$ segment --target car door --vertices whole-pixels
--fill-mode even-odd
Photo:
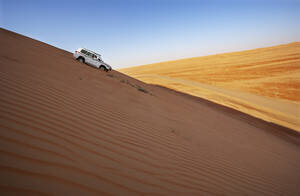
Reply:
[[[99,61],[96,55],[94,54],[91,55],[91,60],[92,66],[97,67],[98,69],[99,65]]]
[[[85,61],[87,64],[92,65],[91,56],[93,55],[89,52],[86,52],[86,56]]]
[[[98,63],[94,60],[93,56],[95,55],[90,52],[87,52],[86,63],[92,66],[97,67],[98,67],[97,64]]]

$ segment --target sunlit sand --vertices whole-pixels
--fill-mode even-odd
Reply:
[[[223,105],[228,106],[256,117],[300,131],[300,66],[300,42],[295,42],[289,44],[238,52],[221,54],[208,56],[171,61],[142,66],[133,67],[119,70],[122,72],[147,83],[160,85],[193,95],[204,98]]]

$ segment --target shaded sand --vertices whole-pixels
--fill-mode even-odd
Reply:
[[[121,72],[148,83],[161,85],[170,88],[196,96],[211,100],[212,101],[236,109],[267,121],[272,122],[300,131],[300,42],[294,42],[294,43],[272,47],[238,52],[221,54],[195,58],[185,59],[123,69],[120,70]]]
[[[75,61],[70,53],[20,35],[0,29],[0,191],[1,195],[145,195],[180,195],[184,196],[213,195],[243,196],[258,195],[283,195],[296,196],[300,195],[300,137],[298,132],[263,121],[229,108],[195,97],[160,87],[146,84],[115,71],[106,73]]]

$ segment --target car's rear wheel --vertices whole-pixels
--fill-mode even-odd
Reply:
[[[84,63],[86,61],[81,57],[80,56],[77,60],[82,63]]]

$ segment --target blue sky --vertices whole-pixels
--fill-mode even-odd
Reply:
[[[159,0],[109,0],[105,1],[97,0],[79,1],[75,0],[63,1],[50,0],[46,1],[34,0],[0,0],[0,27],[31,37],[71,52],[80,47],[85,47],[103,55],[104,60],[115,68],[125,67],[198,56],[264,47],[296,41],[300,41],[300,0],[294,0]]]

